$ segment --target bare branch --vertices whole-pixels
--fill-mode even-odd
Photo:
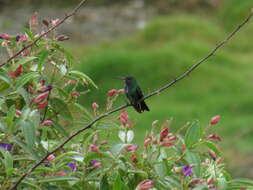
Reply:
[[[147,99],[169,88],[177,83],[183,79],[196,69],[203,63],[215,54],[216,51],[222,47],[250,20],[253,15],[253,11],[251,11],[251,12],[247,18],[233,31],[221,42],[206,56],[203,58],[198,62],[192,66],[185,72],[177,78],[171,82],[162,87],[157,90],[146,95],[143,99]],[[53,150],[46,155],[37,163],[27,172],[23,174],[13,187],[9,190],[15,190],[17,186],[21,183],[23,179],[27,176],[35,169],[46,160],[49,155],[55,153],[75,137],[79,134],[88,129],[92,127],[92,125],[96,123],[98,121],[114,113],[130,106],[132,105],[130,104],[125,104],[101,115],[96,118],[88,124],[74,133],[58,146]]]
[[[9,58],[4,62],[0,64],[0,68],[1,67],[5,65],[9,62],[14,59],[27,49],[35,45],[37,41],[41,39],[41,38],[45,36],[49,33],[55,29],[63,23],[70,17],[76,14],[76,13],[80,8],[86,1],[87,0],[83,0],[76,6],[77,7],[73,9],[73,11],[68,14],[55,25],[50,28],[44,33],[39,35],[36,39],[26,46],[25,46],[20,50]]]

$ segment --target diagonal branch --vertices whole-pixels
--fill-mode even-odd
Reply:
[[[0,68],[1,67],[5,65],[9,62],[14,59],[27,49],[35,45],[37,41],[38,41],[43,37],[47,35],[49,33],[55,29],[60,25],[65,22],[68,18],[76,14],[76,13],[80,8],[86,1],[87,0],[82,0],[73,10],[73,11],[68,14],[55,25],[51,27],[44,33],[38,36],[36,39],[26,46],[25,46],[20,50],[12,56],[9,58],[4,62],[0,64]]]
[[[190,68],[177,78],[176,79],[157,90],[146,95],[143,99],[147,99],[171,87],[186,77],[190,75],[189,74],[195,70],[203,63],[215,54],[217,50],[224,46],[245,24],[247,24],[253,15],[253,9],[251,12],[245,20],[239,25],[222,41],[214,48],[212,49],[208,55],[203,58],[198,62],[190,67]],[[79,134],[86,130],[90,128],[98,121],[110,115],[127,107],[131,106],[131,104],[125,104],[101,115],[96,118],[88,124],[74,133],[63,142],[59,145],[53,150],[45,155],[42,159],[31,168],[30,168],[28,172],[24,173],[20,178],[10,190],[16,190],[17,186],[21,183],[24,178],[33,172],[34,168],[35,169],[45,161],[49,155],[54,153],[58,151],[60,149],[66,144]]]

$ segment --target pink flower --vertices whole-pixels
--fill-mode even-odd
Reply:
[[[57,18],[58,19],[51,20],[51,24],[54,26],[59,24],[61,20]]]
[[[210,124],[213,125],[217,124],[219,122],[220,118],[220,116],[218,115],[213,117],[212,117],[210,121]]]
[[[92,166],[89,168],[88,169],[100,168],[102,165],[102,163],[97,161],[98,160],[93,159],[95,160],[91,160]]]
[[[10,40],[12,37],[10,35],[6,34],[0,34],[0,39]]]
[[[216,134],[212,134],[208,136],[207,139],[209,139],[221,141],[221,140],[220,136],[214,135]]]
[[[62,171],[60,171],[55,174],[58,176],[66,176],[67,175],[66,172]]]
[[[53,122],[50,120],[47,120],[43,121],[41,125],[45,126],[49,126],[53,125]]]
[[[43,93],[39,95],[33,99],[33,103],[37,104],[41,102],[47,98],[48,97],[48,93],[46,92],[47,93]]]
[[[47,159],[49,161],[53,161],[55,158],[56,157],[52,154],[48,156]]]
[[[169,135],[169,128],[165,128],[161,130],[160,135],[160,141],[163,141],[164,138],[167,137],[168,133]]]
[[[163,141],[172,141],[177,140],[177,136],[173,135],[171,136],[170,136],[166,138],[163,139]]]
[[[148,190],[153,187],[154,183],[154,182],[148,179],[142,181],[138,184],[137,189],[138,190]]]
[[[89,147],[90,147],[90,151],[93,152],[100,152],[98,147],[96,145],[92,144],[90,144]]]
[[[26,35],[17,35],[16,37],[16,41],[19,42],[23,43],[28,41],[28,39]]]
[[[22,69],[23,65],[21,63],[16,69],[14,72],[9,72],[8,75],[9,77],[14,78],[15,78],[21,75],[22,71]]]
[[[123,126],[128,126],[129,127],[133,125],[133,123],[129,122],[128,118],[129,120],[129,117],[127,111],[123,110],[121,110],[121,112],[119,116],[118,115],[117,120],[120,120]]]
[[[48,104],[47,100],[46,102],[42,103],[37,105],[37,109],[44,109]]]
[[[108,96],[111,97],[112,97],[116,95],[118,91],[114,89],[108,91]]]
[[[16,115],[20,116],[22,113],[20,110],[17,110],[15,111]]]
[[[98,107],[99,109],[99,105],[95,102],[93,104],[92,102],[92,107],[95,112],[97,109]]]
[[[138,149],[138,145],[131,144],[129,145],[128,145],[125,147],[125,151],[128,152],[136,152]]]
[[[80,96],[80,93],[76,91],[72,91],[71,94],[71,96],[76,97]]]

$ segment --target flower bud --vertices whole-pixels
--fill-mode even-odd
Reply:
[[[45,92],[46,92],[52,89],[53,87],[50,85],[46,85],[44,86],[39,89],[38,88],[38,92],[42,93]]]
[[[121,89],[117,90],[117,93],[124,93],[126,91],[124,89]]]
[[[50,120],[47,120],[43,121],[41,125],[45,126],[49,126],[53,125],[53,122]]]
[[[55,174],[58,176],[66,176],[67,175],[66,172],[62,171],[60,171]]]
[[[218,115],[213,117],[212,117],[210,121],[210,124],[213,125],[217,124],[219,122],[220,118],[220,116]]]
[[[207,139],[209,139],[221,141],[221,138],[218,136],[214,134],[212,134],[208,136]]]
[[[57,37],[56,40],[61,41],[69,40],[69,37],[64,35],[61,35]]]
[[[46,102],[42,103],[37,105],[37,109],[44,109],[48,104],[47,100]]]
[[[118,91],[114,89],[108,91],[108,96],[111,97],[112,97],[116,95]]]
[[[135,189],[140,190],[148,190],[153,187],[154,183],[154,182],[148,179],[141,181],[137,186],[137,188]]]
[[[43,19],[42,22],[44,25],[48,27],[49,26],[49,22],[47,20]]]
[[[167,143],[162,143],[161,146],[166,146],[167,147],[174,146],[176,144],[171,142],[165,142]]]
[[[71,94],[72,97],[76,97],[80,96],[80,93],[76,91],[72,91]]]
[[[51,24],[54,26],[59,24],[61,20],[57,18],[58,19],[51,20]]]
[[[37,104],[41,102],[47,98],[48,97],[48,93],[46,92],[47,93],[43,93],[34,98],[33,101],[34,104]]]
[[[6,34],[0,34],[0,39],[9,40],[12,38],[10,35]]]
[[[130,159],[133,163],[137,163],[138,161],[137,156],[134,154],[133,154]]]
[[[144,141],[144,147],[147,148],[147,147],[152,140],[154,138],[152,136],[148,136]]]
[[[213,183],[214,179],[213,177],[209,177],[207,180],[207,184],[209,185]]]
[[[98,147],[96,145],[92,144],[90,144],[89,147],[90,147],[90,151],[93,152],[100,152]]]
[[[161,130],[160,135],[160,141],[164,141],[163,140],[169,133],[169,128],[165,128]]]
[[[17,116],[19,116],[23,113],[19,110],[16,110],[15,112]]]
[[[49,161],[53,161],[55,158],[56,157],[52,154],[48,156],[47,159]]]
[[[138,145],[131,144],[129,145],[128,145],[125,147],[125,151],[128,152],[136,152],[138,149]]]

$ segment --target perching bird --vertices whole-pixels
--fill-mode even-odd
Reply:
[[[129,77],[121,77],[119,78],[125,81],[125,89],[124,87],[125,93],[130,102],[137,112],[142,113],[144,110],[149,111],[149,109],[143,99],[142,101],[143,95],[141,89],[137,83],[137,82],[134,77],[133,77],[127,76]]]

